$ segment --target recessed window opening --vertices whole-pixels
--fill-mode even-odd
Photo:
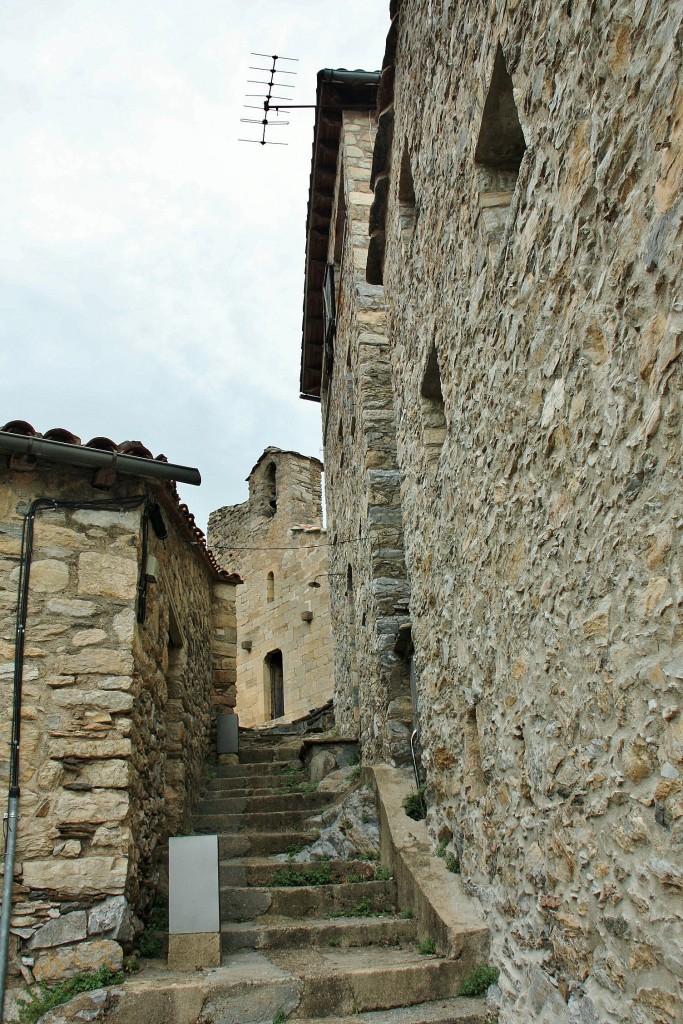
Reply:
[[[275,579],[274,574],[272,571],[267,574],[267,599],[268,603],[273,602],[275,597]]]
[[[283,656],[281,650],[277,649],[268,653],[264,660],[266,683],[270,704],[270,719],[281,718],[285,714]]]
[[[420,400],[423,430],[423,442],[427,463],[432,475],[436,472],[440,454],[445,440],[447,427],[441,382],[441,378],[435,341],[433,342],[427,360],[420,390]]]
[[[404,148],[400,168],[398,188],[398,211],[401,237],[405,245],[409,245],[413,238],[415,232],[417,220],[415,192],[409,152],[407,144]]]
[[[507,68],[502,48],[498,43],[491,81],[484,107],[479,135],[475,152],[477,184],[484,227],[491,241],[499,239],[507,222],[509,210],[524,154],[527,148],[514,98],[513,84]]]
[[[343,256],[344,238],[347,216],[346,196],[345,196],[343,167],[340,175],[335,224],[334,253],[334,262],[337,267],[341,267]]]
[[[275,463],[271,462],[266,468],[264,476],[264,482],[265,500],[267,506],[273,515],[277,510],[277,468]]]

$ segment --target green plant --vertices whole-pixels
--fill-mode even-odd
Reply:
[[[408,817],[416,821],[423,820],[426,815],[426,808],[424,798],[424,787],[420,787],[416,792],[408,794],[403,801],[403,807]]]
[[[272,884],[277,887],[293,887],[312,886],[329,884],[331,879],[330,863],[322,862],[318,866],[307,869],[301,869],[290,863],[286,867],[276,870],[273,875]]]
[[[303,847],[299,845],[291,844],[293,845],[288,846],[285,852],[290,858],[298,854],[302,851]]]
[[[489,987],[497,982],[499,977],[499,970],[488,964],[480,964],[472,969],[462,982],[459,991],[459,995],[474,997],[484,995]]]
[[[361,769],[360,765],[355,765],[349,773],[348,780],[349,782],[353,783],[357,782],[360,778],[361,773]]]
[[[130,955],[123,958],[123,969],[126,974],[131,974],[139,972],[141,968],[137,956],[133,955]]]
[[[165,893],[159,893],[155,899],[149,919],[149,928],[158,931],[166,931],[168,928],[168,899]]]
[[[353,752],[349,757],[347,764],[353,766],[360,765],[361,758],[359,752]]]
[[[286,1013],[281,1009],[277,1011],[273,1017],[272,1024],[285,1024],[287,1017]]]
[[[279,774],[286,776],[300,775],[302,771],[301,765],[294,762],[290,762],[282,766],[279,770]]]
[[[148,959],[159,959],[162,955],[163,949],[162,942],[158,935],[151,931],[146,930],[141,935],[138,941],[138,947],[141,957]]]
[[[391,869],[382,865],[377,865],[374,870],[374,881],[388,881],[392,879],[393,875]]]
[[[427,938],[418,943],[417,950],[422,955],[434,955],[436,952],[436,945],[433,939]]]
[[[352,917],[368,917],[381,916],[385,911],[378,911],[373,908],[371,900],[364,896],[354,907],[335,912],[330,915],[331,918]],[[388,911],[391,912],[391,907]]]
[[[373,862],[379,860],[380,856],[379,852],[369,851],[362,855],[363,859],[369,861]]]
[[[448,845],[446,840],[442,840],[438,845],[435,852],[435,855],[440,858],[445,858],[446,854],[447,846]]]
[[[342,819],[339,823],[338,827],[341,832],[345,835],[352,827],[352,822],[348,819]]]
[[[445,860],[445,865],[449,871],[456,874],[460,874],[460,863],[458,857],[453,852],[449,851],[446,855]]]
[[[61,1005],[80,993],[119,983],[124,980],[124,972],[115,972],[105,966],[94,972],[84,972],[76,975],[70,979],[51,986],[45,983],[40,983],[38,995],[34,990],[26,989],[29,1000],[21,1004],[18,1013],[19,1024],[35,1024],[43,1014],[57,1006]]]
[[[411,920],[413,917],[413,911],[411,907],[406,907],[398,914],[399,918],[406,920]]]
[[[363,877],[359,874],[353,872],[348,874],[346,878],[346,882],[351,884],[356,883],[362,882],[364,881]]]

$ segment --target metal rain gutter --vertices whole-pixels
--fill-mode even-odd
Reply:
[[[112,469],[119,473],[141,478],[169,481],[200,486],[201,476],[198,469],[166,462],[76,445],[58,441],[0,431],[0,451],[25,454],[54,461],[93,469],[100,468]]]

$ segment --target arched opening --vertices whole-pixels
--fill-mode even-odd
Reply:
[[[409,152],[407,144],[404,147],[400,169],[398,187],[398,208],[401,237],[406,246],[410,244],[414,235],[417,221],[415,192]]]
[[[427,360],[420,390],[420,398],[423,427],[423,441],[427,462],[431,472],[435,472],[445,439],[447,426],[436,345],[433,341]]]
[[[508,72],[502,47],[498,44],[489,88],[482,116],[482,120],[475,153],[477,185],[485,230],[492,241],[499,238],[507,221],[508,210],[511,203],[526,145],[515,102],[512,79]]]
[[[264,660],[265,678],[270,708],[270,719],[281,718],[285,713],[283,656],[281,650],[277,649],[268,653]]]
[[[272,571],[267,574],[267,594],[266,592],[267,602],[269,603],[273,602],[275,598],[275,579],[274,574]]]

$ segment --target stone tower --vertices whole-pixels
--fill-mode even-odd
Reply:
[[[233,564],[245,579],[238,601],[237,709],[242,725],[252,726],[274,720],[291,721],[331,699],[333,687],[332,654],[329,607],[327,539],[322,520],[321,462],[315,458],[268,446],[248,476],[249,498],[245,503],[221,508],[212,513],[208,522],[211,542],[219,558],[234,557]]]

